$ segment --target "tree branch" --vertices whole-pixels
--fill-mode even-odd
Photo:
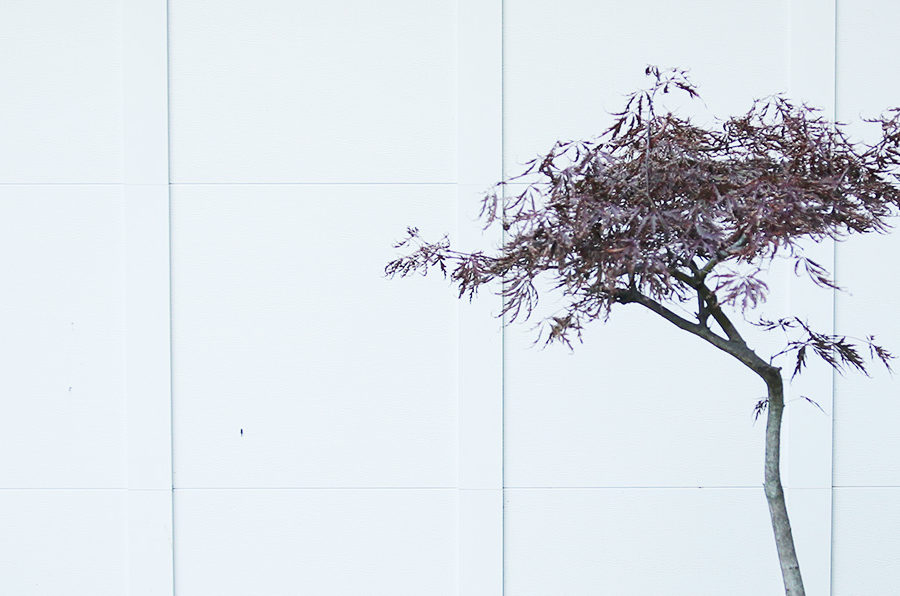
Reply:
[[[705,302],[708,310],[730,340],[746,346],[745,341],[731,321],[725,314],[718,303],[718,299],[715,293],[706,286],[703,282],[699,282],[695,288],[698,294]]]
[[[700,324],[705,327],[708,327],[708,320],[710,313],[702,296],[698,291],[697,297],[698,307],[698,319]]]
[[[706,277],[719,262],[737,253],[747,242],[747,237],[745,233],[741,233],[735,242],[726,249],[718,251],[702,268],[698,270],[697,275],[699,280],[704,281]]]
[[[688,275],[676,268],[670,268],[670,273],[675,279],[684,283],[695,290],[702,305],[698,314],[701,324],[705,327],[706,315],[711,315],[725,333],[728,339],[742,345],[746,346],[745,341],[731,321],[720,307],[716,294],[706,286],[700,274],[701,270],[693,276]]]
[[[633,289],[618,292],[616,298],[617,302],[624,304],[635,303],[642,305],[682,329],[698,336],[724,350],[728,340],[716,334],[708,328],[685,319],[651,298]]]
[[[710,312],[704,299],[701,293],[697,292],[698,313],[697,316],[701,325],[708,326],[708,319],[710,315]],[[700,270],[692,258],[688,261],[688,265],[692,273],[695,277],[695,279],[703,279],[699,274]]]
[[[620,290],[616,296],[616,301],[623,304],[637,303],[652,311],[676,326],[697,336],[730,355],[767,380],[778,373],[780,369],[771,365],[762,359],[745,344],[738,334],[736,339],[726,339],[715,333],[705,326],[687,320],[667,308],[655,300],[635,290]],[[733,329],[729,320],[724,318],[728,325]]]

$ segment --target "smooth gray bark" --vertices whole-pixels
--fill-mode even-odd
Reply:
[[[780,372],[776,370],[765,379],[768,389],[767,417],[765,447],[765,466],[764,487],[782,573],[786,596],[806,596],[796,553],[780,475],[780,441],[784,406],[783,391],[783,384]]]

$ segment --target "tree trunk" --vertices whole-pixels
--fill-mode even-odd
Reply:
[[[784,405],[783,384],[780,372],[776,370],[772,375],[765,379],[768,389],[768,407],[765,446],[765,480],[764,485],[782,573],[786,596],[805,596],[798,560],[796,554],[780,476],[780,440]]]

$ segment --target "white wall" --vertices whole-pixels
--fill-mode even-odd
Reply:
[[[847,122],[900,102],[893,26],[900,13],[891,3],[796,0],[612,3],[582,1],[351,2],[98,0],[90,3],[12,0],[0,8],[0,76],[6,84],[0,117],[1,262],[5,427],[0,436],[0,592],[19,595],[505,594],[773,594],[782,589],[762,488],[762,428],[750,414],[763,389],[726,357],[642,313],[620,308],[607,325],[590,328],[578,349],[534,349],[530,325],[499,327],[496,297],[461,304],[440,278],[385,281],[381,272],[407,224],[433,237],[445,232],[464,247],[489,249],[501,239],[483,236],[474,218],[480,192],[558,139],[597,134],[649,63],[689,67],[713,114],[744,110],[752,98],[784,90]],[[797,400],[789,404],[783,469],[801,563],[809,594],[887,594],[900,582],[900,480],[897,381],[886,374],[841,378],[819,365],[791,388],[791,397],[813,395],[828,416]],[[816,247],[852,295],[815,291],[774,270],[769,313],[804,311],[821,327],[857,336],[872,333],[899,352],[898,278],[882,263],[899,248],[893,234]],[[762,352],[777,351],[777,340],[750,332]]]
[[[900,567],[895,553],[900,546],[900,457],[900,427],[894,423],[900,416],[900,404],[897,380],[879,369],[871,378],[851,377],[837,378],[834,411],[834,591],[839,594],[888,593],[897,589]],[[895,77],[883,77],[882,72],[895,72],[900,66],[896,39],[888,23],[900,19],[900,7],[869,0],[848,5],[839,4],[838,17],[837,105],[838,119],[858,122],[859,117],[878,113],[887,106],[900,104],[900,84]],[[838,282],[852,289],[851,293],[837,295],[836,326],[839,332],[858,335],[871,332],[896,349],[900,344],[900,324],[896,315],[900,307],[900,280],[890,265],[895,255],[900,254],[900,236],[894,235],[854,238],[839,247],[836,261]],[[856,125],[856,132],[863,137],[872,131]]]
[[[66,2],[5,2],[0,21],[0,77],[4,88],[0,121],[0,204],[2,208],[0,273],[4,282],[1,323],[4,432],[0,434],[0,578],[4,594],[122,594],[127,584],[127,564],[122,533],[127,523],[125,487],[127,483],[123,352],[124,342],[123,261],[122,166],[121,35],[119,2],[102,0],[80,8]]]

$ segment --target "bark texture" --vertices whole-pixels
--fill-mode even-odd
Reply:
[[[765,377],[768,390],[768,403],[765,448],[765,467],[764,486],[784,584],[786,596],[806,596],[796,553],[780,475],[780,447],[782,420],[784,407],[783,384],[780,373],[777,369]]]

